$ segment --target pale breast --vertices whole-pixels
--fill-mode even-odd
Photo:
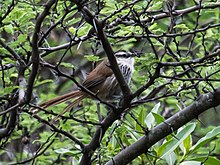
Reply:
[[[121,90],[115,77],[114,74],[108,77],[107,78],[99,90],[100,90],[100,92],[99,97],[105,100],[114,100],[121,97],[121,93],[122,95]],[[127,84],[130,84],[132,74],[133,70],[133,65],[134,61],[132,57],[132,59],[128,59],[122,58],[124,59],[119,59],[118,62],[119,69],[120,69],[123,76]],[[106,92],[101,92],[104,91]]]

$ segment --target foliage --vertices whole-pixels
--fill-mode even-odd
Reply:
[[[104,164],[144,136],[160,124],[166,124],[170,127],[166,132],[173,132],[169,135],[161,138],[148,148],[135,157],[132,164],[179,164],[183,165],[203,163],[207,165],[220,164],[220,131],[218,114],[220,108],[213,106],[205,108],[209,110],[192,122],[187,122],[187,117],[183,117],[187,124],[177,129],[166,120],[175,114],[184,110],[194,103],[198,103],[198,110],[202,104],[199,100],[200,96],[214,91],[220,87],[219,79],[220,75],[220,53],[219,12],[220,2],[216,0],[198,1],[176,0],[175,5],[170,7],[173,1],[169,0],[160,1],[156,0],[100,0],[92,1],[64,0],[31,1],[21,0],[6,0],[0,3],[0,98],[0,112],[1,116],[0,133],[1,142],[0,159],[3,163],[26,163],[31,162],[37,164],[78,164],[88,150],[91,157],[92,164]],[[55,117],[60,114],[69,102],[45,109],[36,114],[32,114],[29,110],[42,102],[75,89],[79,88],[88,73],[109,53],[105,48],[105,44],[102,40],[97,22],[102,22],[102,30],[114,52],[121,50],[135,54],[135,69],[132,79],[130,100],[121,107],[119,103],[112,105],[118,110],[122,110],[114,120],[106,122],[115,111],[104,101],[98,104],[96,99],[85,99],[77,106],[60,117],[58,121],[52,122]],[[94,148],[90,148],[86,151],[84,147],[89,144],[93,144]]]

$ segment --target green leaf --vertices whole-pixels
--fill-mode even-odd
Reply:
[[[152,24],[149,28],[151,30],[152,30],[153,33],[159,34],[165,32],[164,30],[159,27],[157,23]]]
[[[88,61],[94,61],[92,62],[96,61],[99,61],[100,60],[98,56],[92,55],[87,55],[83,56],[86,57]]]
[[[65,130],[70,130],[72,128],[71,124],[73,123],[62,121],[60,123],[60,127]],[[67,116],[68,116],[68,115],[67,114]]]
[[[157,124],[159,124],[165,121],[164,117],[159,114],[155,113],[152,112],[152,116],[153,115],[155,119]]]
[[[93,27],[91,25],[87,24],[85,24],[85,25],[81,27],[78,31],[78,35],[81,36],[88,34],[89,30]]]
[[[17,78],[18,77],[18,73],[11,73],[10,76],[10,78]]]
[[[160,156],[162,158],[166,157],[166,156],[172,152],[187,138],[194,130],[196,126],[196,124],[194,123],[192,123],[188,125],[183,128],[181,128],[181,129],[172,139],[165,143],[169,143],[164,145],[166,145],[166,148],[162,155],[163,156],[157,155]],[[164,148],[162,148],[164,144],[160,147],[163,149]],[[157,150],[160,151],[160,150],[161,149]]]
[[[4,88],[2,89],[4,90],[0,90],[0,95],[8,94],[12,92],[14,89],[18,89],[22,87],[18,86],[9,86]]]
[[[72,27],[70,27],[69,30],[72,34],[75,34],[76,32],[76,28]]]
[[[36,83],[35,87],[48,83],[50,83],[55,82],[51,79],[47,79],[39,82],[38,80]]]
[[[167,141],[161,145],[156,151],[157,152],[157,156],[161,156],[162,154],[165,150],[167,146],[170,142],[171,141]]]
[[[173,27],[176,29],[180,29],[183,33],[183,31],[186,32],[190,30],[189,27],[188,28],[186,24],[179,24]]]
[[[185,161],[180,164],[181,165],[201,165],[201,162],[195,161]]]
[[[144,120],[144,116],[145,118],[144,114],[145,116],[144,111],[142,108],[138,116],[138,122],[142,125]],[[135,130],[140,131],[142,131],[142,129],[140,125],[136,122],[135,129]]]
[[[217,127],[211,131],[209,132],[202,138],[193,146],[192,147],[190,150],[190,152],[195,152],[197,149],[211,141],[211,140],[220,134],[220,126]]]
[[[188,153],[192,145],[192,139],[190,134],[183,142],[184,150],[184,155]]]
[[[158,10],[162,8],[163,1],[159,1],[155,3],[152,4],[154,5],[148,8],[149,11],[154,10]]]
[[[174,152],[171,152],[170,154],[165,157],[166,161],[168,164],[169,165],[174,165],[177,159],[177,158]]]
[[[149,28],[149,30],[152,30],[157,28],[158,26],[158,24],[156,22],[152,24]]]
[[[62,154],[72,152],[68,149],[64,148],[60,148],[53,151],[57,152],[55,153]]]
[[[157,103],[151,111],[151,113],[149,113],[145,119],[145,122],[148,128],[152,128],[155,124],[155,119],[152,113],[157,113],[160,106],[160,103],[161,102]]]
[[[205,156],[201,157],[198,157],[190,160],[195,161],[204,162],[205,165],[220,165],[220,160],[217,159],[217,158],[209,156],[210,157]]]
[[[4,30],[8,33],[13,34],[14,32],[13,26],[10,24],[9,25],[5,25],[4,28]]]
[[[27,39],[27,34],[20,34],[18,37],[18,41],[21,43],[25,42]]]
[[[74,18],[70,20],[66,23],[71,26],[80,21],[80,18]]]
[[[212,29],[208,29],[206,32],[206,37],[209,38],[207,37],[212,37],[216,34],[215,33],[214,34]]]
[[[48,138],[52,137],[51,136],[51,133],[49,132],[42,132],[41,134],[40,132],[40,137],[39,141],[44,142],[48,140]],[[36,139],[36,141],[37,141],[37,140]]]
[[[72,63],[62,62],[61,61],[60,66],[62,66],[68,68],[74,68],[74,65]]]
[[[31,51],[31,46],[27,44],[26,44],[23,46],[24,48],[25,49],[28,51]]]

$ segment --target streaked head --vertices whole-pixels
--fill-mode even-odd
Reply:
[[[123,51],[119,51],[115,53],[115,55],[117,59],[118,63],[121,63],[132,66],[133,69],[134,61],[134,55],[135,57],[134,53],[130,52]]]
[[[115,56],[118,58],[133,58],[132,54],[130,53],[132,52],[121,51],[117,51],[116,53],[115,51]]]
[[[134,51],[130,52],[129,50],[128,52],[123,50],[122,50],[115,52],[115,56],[118,58],[127,58],[140,57],[141,54],[144,54],[142,52]]]

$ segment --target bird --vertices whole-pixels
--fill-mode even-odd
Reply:
[[[111,66],[107,58],[106,58],[93,69],[88,75],[84,81],[83,80],[82,86],[94,93],[95,93],[97,97],[105,101],[111,101],[121,96],[122,94],[120,87],[114,74],[111,68]],[[58,96],[40,104],[39,107],[45,109],[52,106],[65,102],[72,99],[75,99],[68,105],[66,107],[63,111],[59,116],[63,115],[65,113],[81,102],[84,98],[91,98],[92,96],[86,92],[79,89],[77,89],[65,94]],[[126,83],[129,85],[131,80],[132,74],[134,70],[134,56],[132,56],[132,53],[124,51],[119,51],[114,54],[116,58],[119,68],[124,78]]]

